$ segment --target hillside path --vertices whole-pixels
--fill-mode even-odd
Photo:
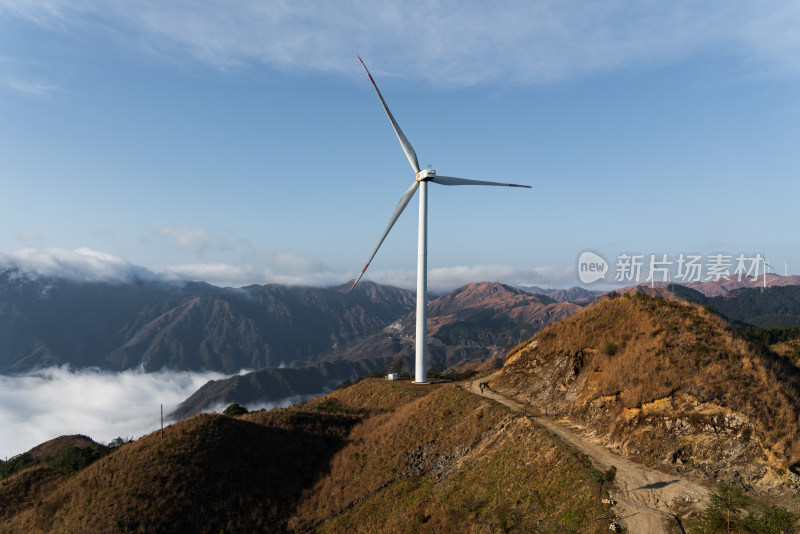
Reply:
[[[677,524],[668,505],[677,499],[683,501],[690,500],[702,507],[707,506],[709,490],[699,484],[673,474],[667,474],[647,467],[620,456],[586,437],[576,433],[562,422],[541,416],[528,415],[528,417],[554,434],[571,446],[590,457],[596,466],[605,470],[612,466],[616,468],[616,491],[612,492],[620,519],[631,534],[667,534],[666,524],[671,521],[673,525]],[[530,414],[532,410],[529,406],[487,388],[481,393],[479,383],[492,381],[495,374],[478,380],[469,381],[465,385],[465,389],[474,394],[493,399],[518,412]]]

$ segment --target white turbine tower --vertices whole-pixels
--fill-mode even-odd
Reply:
[[[447,186],[470,185],[502,186],[531,188],[529,186],[496,182],[472,180],[438,175],[431,169],[420,169],[413,147],[405,136],[394,118],[366,66],[359,56],[359,60],[364,68],[374,88],[416,176],[411,186],[402,196],[377,244],[351,289],[352,290],[360,280],[383,242],[396,221],[418,189],[420,193],[419,200],[419,218],[418,239],[416,335],[415,383],[426,383],[426,330],[427,312],[426,307],[427,285],[427,183],[432,182]]]

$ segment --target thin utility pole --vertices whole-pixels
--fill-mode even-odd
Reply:
[[[163,420],[163,404],[161,404],[161,435],[162,439],[164,435]]]

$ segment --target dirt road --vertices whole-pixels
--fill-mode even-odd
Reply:
[[[570,429],[565,422],[531,415],[530,418],[559,437],[571,446],[589,456],[598,468],[605,470],[612,466],[616,468],[616,481],[617,490],[611,494],[617,502],[617,509],[620,519],[631,534],[657,534],[666,533],[666,523],[677,524],[668,505],[677,499],[683,501],[691,500],[703,508],[707,504],[709,490],[699,484],[677,476],[651,469],[615,454],[600,444],[594,442]],[[479,383],[492,380],[495,375],[466,383],[465,389],[472,393],[493,399],[519,412],[530,413],[531,409],[520,402],[485,388],[482,393]]]

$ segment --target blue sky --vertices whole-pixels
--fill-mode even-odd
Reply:
[[[445,175],[530,184],[531,190],[470,187],[429,187],[429,287],[442,290],[481,280],[560,287],[576,285],[575,262],[582,250],[593,249],[612,261],[620,253],[765,253],[778,272],[800,272],[797,232],[800,147],[800,2],[539,1],[485,5],[479,2],[425,2],[411,8],[405,2],[37,1],[0,0],[0,262],[46,273],[66,272],[78,277],[124,279],[133,275],[200,279],[225,286],[272,282],[323,285],[345,282],[358,274],[413,174],[355,54],[362,56],[421,161]],[[415,277],[417,206],[413,200],[370,266],[366,278],[411,288]]]

